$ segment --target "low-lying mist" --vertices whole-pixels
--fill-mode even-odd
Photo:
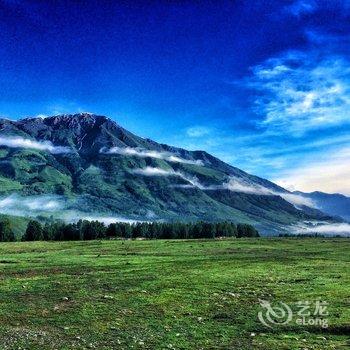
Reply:
[[[14,193],[10,195],[5,197],[0,197],[0,213],[5,214],[17,216],[32,216],[37,215],[41,212],[46,212],[50,213],[58,211],[64,209],[66,205],[66,199],[62,196],[51,195],[29,196],[24,197]]]
[[[41,151],[47,151],[54,154],[65,153],[69,153],[72,151],[69,147],[61,146],[55,146],[49,141],[39,141],[28,139],[19,136],[15,136],[9,137],[10,136],[3,137],[5,136],[0,136],[0,146],[6,146],[12,148],[22,148],[33,149]]]
[[[312,221],[310,222],[303,222],[293,226],[292,225],[290,229],[292,233],[297,234],[319,234],[327,236],[333,236],[338,235],[336,236],[350,237],[350,223],[331,223],[320,221]]]
[[[46,195],[22,196],[16,193],[11,194],[11,195],[0,197],[0,214],[4,214],[14,216],[27,217],[34,218],[39,216],[48,218],[52,216],[54,219],[58,219],[67,222],[75,222],[81,219],[90,221],[95,220],[109,224],[113,222],[126,222],[131,223],[141,221],[141,220],[126,218],[117,214],[112,213],[90,212],[85,212],[77,209],[78,198],[70,199],[64,196],[44,194]],[[145,215],[144,221],[149,220],[149,215]]]

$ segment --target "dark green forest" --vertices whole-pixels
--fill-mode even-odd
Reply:
[[[38,221],[32,220],[29,221],[25,232],[22,237],[22,241],[74,241],[79,240],[112,239],[116,238],[125,239],[135,239],[139,238],[150,239],[194,239],[205,238],[228,237],[259,237],[258,231],[252,226],[248,224],[235,224],[229,221],[214,223],[204,222],[202,221],[194,223],[172,223],[154,222],[150,223],[146,222],[134,223],[113,223],[107,226],[103,223],[98,221],[92,221],[80,220],[76,223],[71,223],[57,222],[42,224]],[[0,224],[0,241],[7,242],[16,240],[10,224],[10,220],[4,219]]]

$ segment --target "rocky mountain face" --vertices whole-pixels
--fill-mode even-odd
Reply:
[[[62,115],[44,118],[31,118],[15,121],[0,119],[0,212],[5,209],[9,212],[6,200],[17,198],[34,198],[28,205],[28,215],[33,215],[30,203],[40,198],[58,202],[58,206],[52,205],[52,210],[45,210],[46,201],[36,212],[42,216],[49,215],[57,217],[64,217],[69,209],[71,214],[104,217],[115,217],[134,220],[182,220],[186,221],[205,220],[211,221],[226,220],[251,223],[257,226],[263,233],[276,234],[282,231],[288,226],[304,220],[333,220],[330,216],[307,206],[308,202],[300,201],[299,195],[291,193],[269,181],[249,174],[223,162],[204,151],[190,151],[161,144],[137,136],[126,130],[107,117],[83,113],[84,114]]]

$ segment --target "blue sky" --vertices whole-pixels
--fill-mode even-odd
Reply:
[[[289,188],[307,191],[319,190],[350,194],[350,1],[330,0],[253,1],[177,2],[96,1],[82,2],[60,1],[54,2],[7,0],[0,0],[0,115],[13,119],[30,116],[88,111],[109,116],[128,129],[140,135],[162,142],[191,149],[203,149],[244,170],[272,180]]]

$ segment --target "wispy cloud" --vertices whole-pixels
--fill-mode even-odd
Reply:
[[[80,220],[94,221],[98,221],[103,223],[106,225],[119,222],[124,223],[128,223],[133,224],[139,222],[143,222],[148,221],[146,217],[145,220],[141,220],[131,219],[123,217],[116,215],[109,215],[111,216],[95,213],[85,213],[77,211],[68,211],[64,213],[62,217],[64,221],[69,222],[76,222]]]
[[[211,133],[211,129],[207,127],[203,126],[194,126],[186,129],[186,133],[188,137],[195,138],[202,137],[210,134]]]
[[[172,176],[179,177],[189,183],[187,184],[178,184],[172,185],[172,187],[191,188],[196,187],[201,189],[205,189],[206,187],[202,185],[196,177],[188,174],[186,174],[180,171],[175,171],[172,169],[167,170],[155,167],[149,167],[148,165],[148,167],[137,169],[132,170],[132,173],[144,176],[163,176],[167,177]]]
[[[312,208],[316,208],[317,207],[315,202],[312,199],[304,197],[301,195],[294,194],[290,193],[275,193],[280,196],[287,201],[291,203],[297,207],[303,206],[307,206]]]
[[[117,147],[117,146],[110,149],[102,149],[100,153],[113,154],[118,154],[128,156],[134,156],[143,158],[147,158],[147,157],[151,158],[160,159],[171,162],[178,163],[190,164],[199,165],[203,165],[203,162],[200,160],[191,160],[182,158],[176,155],[169,152],[162,152],[151,150],[144,149],[140,148],[122,147]]]
[[[303,197],[303,196],[286,192],[280,192],[270,189],[258,184],[254,183],[250,183],[241,179],[235,177],[231,177],[227,183],[224,183],[222,187],[231,190],[229,191],[240,192],[258,195],[270,195],[279,196],[290,203],[298,207],[302,206],[315,207],[315,203],[311,199]]]
[[[71,152],[71,149],[69,147],[59,146],[54,146],[51,142],[47,141],[37,141],[17,136],[12,137],[8,137],[0,136],[0,146],[6,146],[12,148],[25,148],[38,150],[43,151],[47,151],[54,154],[67,153]]]
[[[16,193],[10,194],[12,195],[0,197],[0,213],[5,214],[24,217],[36,217],[39,215],[48,214],[52,215],[58,219],[68,222],[76,222],[81,219],[84,220],[92,221],[96,220],[105,223],[106,225],[117,222],[123,222],[134,223],[142,220],[139,220],[126,218],[116,214],[111,213],[108,215],[104,213],[92,212],[84,212],[74,209],[78,205],[75,199],[68,200],[64,196],[52,195],[22,196]],[[156,217],[150,212],[145,215],[144,220],[147,221]]]
[[[197,187],[199,186],[195,186],[191,184],[173,184],[175,185],[171,185],[170,187],[175,188],[190,189],[192,189]]]
[[[5,197],[0,197],[0,213],[12,215],[23,216],[30,216],[39,214],[41,212],[52,212],[63,209],[65,205],[63,197],[52,195],[30,196],[24,197],[17,194],[12,194]]]
[[[274,178],[274,182],[291,190],[298,190],[308,192],[320,190],[331,193],[338,192],[350,195],[350,147],[344,147],[339,149],[319,155],[318,159],[309,161],[299,165],[298,167],[294,167],[281,172],[280,177]]]
[[[231,177],[229,181],[227,183],[223,184],[223,188],[229,189],[230,191],[247,193],[251,194],[264,195],[270,195],[272,191],[260,185],[246,182],[242,180],[235,177]]]
[[[177,176],[177,174],[175,171],[171,170],[165,170],[160,168],[154,167],[144,167],[146,168],[141,168],[132,170],[132,173],[145,176]]]
[[[344,223],[335,223],[313,222],[308,222],[306,223],[300,223],[291,227],[290,229],[293,233],[298,234],[315,234],[315,233],[332,236],[337,235],[349,237],[350,235],[350,224]]]
[[[315,13],[324,19],[330,11],[337,18],[335,26],[315,24],[315,16],[307,16],[300,25],[300,34],[303,35],[304,49],[291,50],[275,55],[251,69],[252,74],[245,81],[250,90],[253,110],[256,114],[257,138],[252,142],[248,139],[245,145],[238,144],[239,150],[236,164],[244,164],[244,169],[270,179],[291,190],[337,192],[350,194],[349,172],[346,166],[350,159],[343,154],[349,145],[350,115],[350,83],[349,38],[346,25],[350,6],[350,2],[337,0],[333,2],[321,1],[294,1],[287,6],[289,13],[295,11],[294,16],[299,16]]]
[[[295,51],[285,53],[278,57],[269,59],[264,63],[253,68],[253,76],[247,81],[247,85],[258,93],[255,102],[255,110],[264,117],[260,125],[271,130],[288,132],[292,135],[299,136],[306,132],[311,130],[341,125],[345,123],[350,124],[350,63],[342,56],[331,56],[325,57],[314,52],[299,52]]]
[[[257,195],[270,195],[279,196],[297,207],[304,206],[315,207],[315,203],[311,199],[303,197],[303,196],[286,192],[280,192],[269,189],[261,185],[252,182],[248,182],[236,177],[230,177],[229,180],[221,185],[205,185],[200,182],[197,177],[177,171],[172,169],[168,170],[154,167],[145,167],[147,168],[134,169],[132,172],[139,175],[146,176],[163,176],[167,177],[174,176],[179,177],[189,183],[185,184],[173,184],[172,187],[187,188],[196,188],[207,191],[227,189],[233,192],[239,192]]]

